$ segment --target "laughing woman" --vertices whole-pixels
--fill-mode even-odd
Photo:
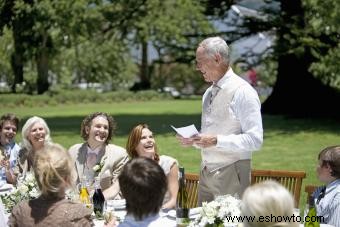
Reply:
[[[128,161],[128,156],[124,148],[113,144],[108,144],[112,137],[115,127],[115,123],[112,117],[105,113],[101,112],[97,112],[86,116],[81,125],[81,136],[85,141],[84,143],[76,144],[69,148],[70,155],[73,159],[77,175],[78,184],[84,177],[93,184],[93,180],[96,175],[100,176],[100,182],[105,199],[116,199],[120,198],[119,194],[120,190],[118,180],[118,176],[126,162]]]
[[[18,159],[16,165],[13,171],[13,178],[15,183],[19,175],[25,177],[26,173],[32,171],[33,162],[36,154],[40,150],[44,148],[44,146],[48,145],[52,143],[50,136],[50,130],[45,120],[36,116],[32,116],[34,117],[29,118],[26,122],[22,128],[22,139],[21,148],[22,148],[19,152]]]
[[[126,148],[129,155],[132,159],[138,157],[145,157],[150,158],[157,162],[162,168],[164,172],[167,177],[168,186],[167,187],[167,192],[164,199],[163,204],[163,209],[170,209],[175,207],[177,194],[178,190],[178,164],[177,160],[171,157],[164,155],[159,155],[154,137],[152,132],[149,128],[147,124],[139,124],[132,129],[129,135]]]

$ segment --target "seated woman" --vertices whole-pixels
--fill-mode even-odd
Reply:
[[[324,149],[320,152],[318,156],[319,164],[317,168],[317,173],[318,177],[321,182],[325,183],[325,186],[319,187],[313,195],[315,199],[315,204],[318,216],[323,216],[320,221],[323,223],[335,226],[340,226],[340,162],[340,145],[336,146],[331,146]]]
[[[126,149],[129,155],[132,159],[140,156],[149,158],[153,160],[159,164],[162,168],[167,177],[168,183],[167,189],[168,187],[167,193],[165,197],[163,205],[163,209],[171,209],[175,207],[176,203],[177,194],[179,186],[178,183],[178,167],[177,160],[171,157],[164,155],[159,155],[153,134],[150,130],[147,124],[139,124],[132,129],[129,135],[127,143]]]
[[[126,200],[126,205],[127,215],[124,220],[118,227],[130,227],[134,226],[138,227],[157,226],[163,227],[170,226],[174,226],[173,222],[168,220],[169,219],[160,216],[159,214],[167,188],[167,180],[163,170],[157,163],[148,158],[143,157],[139,157],[131,160],[125,165],[122,172],[119,177],[119,182],[121,186],[121,190],[123,195]]]
[[[112,117],[105,113],[97,112],[86,116],[81,125],[81,136],[86,142],[74,145],[69,148],[69,152],[74,162],[77,174],[77,181],[78,183],[85,178],[92,183],[96,175],[100,176],[101,181],[101,185],[105,199],[120,198],[119,192],[120,192],[118,180],[118,176],[124,165],[128,160],[128,156],[124,148],[113,144],[109,144],[113,134],[113,130],[115,129],[115,123]]]
[[[27,172],[31,171],[31,170],[35,156],[38,152],[40,150],[45,146],[51,143],[52,141],[50,137],[50,130],[47,124],[44,119],[39,117],[35,116],[28,119],[24,125],[22,129],[22,138],[21,149],[19,152],[18,158],[16,166],[13,170],[13,174],[12,176],[15,183],[19,175],[25,176]]]
[[[73,187],[75,180],[75,174],[72,161],[70,156],[64,148],[57,144],[49,144],[51,145],[44,146],[43,149],[36,153],[34,164],[34,174],[41,192],[41,194],[38,198],[28,201],[23,201],[14,207],[8,222],[8,226],[92,226],[91,215],[91,210],[87,208],[82,204],[76,203],[65,199],[65,190],[69,187]]]
[[[16,164],[17,158],[21,147],[17,145],[15,141],[15,137],[18,129],[19,123],[19,119],[13,113],[8,113],[1,116],[0,121],[0,167],[5,169],[6,178],[8,183],[14,183],[14,179],[12,178],[13,174],[13,170]]]
[[[294,214],[294,200],[292,196],[289,191],[280,184],[274,181],[264,181],[253,185],[247,188],[243,195],[242,200],[241,211],[241,215],[245,217],[254,217],[256,218],[252,221],[247,222],[248,219],[244,219],[245,221],[243,224],[244,227],[282,227],[280,226],[298,227],[300,220],[296,220],[296,218],[292,218]],[[289,217],[289,221],[285,222],[282,216]],[[260,220],[261,215],[264,219]]]

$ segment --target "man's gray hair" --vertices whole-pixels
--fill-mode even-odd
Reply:
[[[213,57],[217,54],[219,54],[222,58],[224,62],[228,65],[229,65],[230,59],[230,55],[229,48],[226,42],[220,37],[210,37],[205,39],[198,45],[205,49],[206,54],[212,57]]]

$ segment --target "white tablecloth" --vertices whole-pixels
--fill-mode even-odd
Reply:
[[[160,212],[160,216],[161,216],[168,219],[171,224],[168,226],[161,226],[164,227],[176,227],[176,223],[175,210],[170,210],[168,213]],[[113,214],[121,220],[123,220],[126,214],[126,211],[124,210],[115,210]],[[100,227],[104,226],[104,220],[94,220],[94,223],[95,227]]]

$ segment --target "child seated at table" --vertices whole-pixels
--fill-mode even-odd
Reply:
[[[134,226],[142,227],[147,226],[149,227],[170,226],[174,224],[169,220],[160,216],[159,212],[162,206],[165,193],[167,189],[167,179],[162,168],[157,163],[151,159],[143,157],[138,157],[129,161],[124,167],[119,177],[119,182],[122,193],[126,200],[126,206],[127,214],[123,222],[118,227],[129,227]]]
[[[319,163],[317,169],[317,175],[320,181],[326,185],[318,188],[314,194],[315,201],[315,205],[317,210],[317,215],[322,216],[321,223],[337,226],[340,226],[340,162],[340,145],[336,146],[329,146],[324,149],[319,153],[318,158]]]

